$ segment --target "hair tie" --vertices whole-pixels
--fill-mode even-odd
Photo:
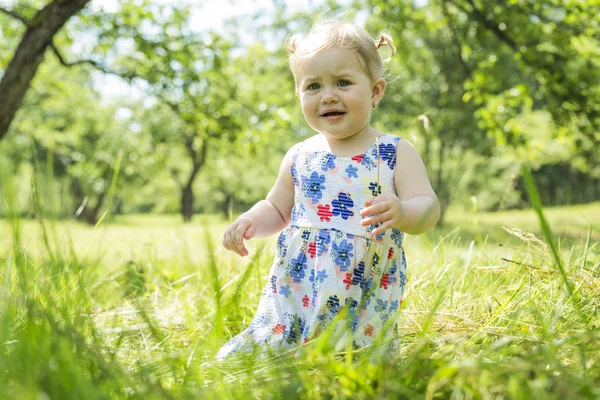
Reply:
[[[384,44],[386,44],[386,40],[384,36],[382,35],[381,35],[377,44],[376,43],[376,48],[379,49],[380,49],[380,47]]]

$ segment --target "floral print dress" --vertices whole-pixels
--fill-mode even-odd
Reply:
[[[365,227],[360,224],[363,218],[358,214],[368,199],[389,191],[394,192],[394,171],[396,163],[396,147],[400,137],[382,135],[365,153],[351,157],[338,157],[324,150],[328,148],[325,137],[319,134],[295,146],[292,165],[290,172],[295,186],[294,204],[291,224],[279,234],[276,256],[260,299],[257,312],[248,328],[227,342],[219,351],[216,358],[222,359],[238,351],[250,351],[260,344],[275,348],[290,348],[307,342],[328,328],[332,329],[336,348],[345,349],[349,339],[355,349],[369,345],[378,337],[388,338],[396,332],[395,317],[404,296],[406,280],[406,261],[402,245],[404,233],[395,229],[389,229],[378,235],[372,235],[373,225]],[[395,346],[393,340],[386,351]]]

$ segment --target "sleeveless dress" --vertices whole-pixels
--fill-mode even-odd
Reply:
[[[391,228],[378,235],[372,235],[373,226],[361,226],[360,211],[368,199],[387,192],[395,192],[394,175],[398,137],[383,134],[365,153],[352,157],[338,157],[324,150],[328,148],[325,137],[319,134],[296,145],[290,172],[295,186],[294,202],[291,224],[280,233],[277,243],[276,256],[260,299],[257,312],[248,328],[227,342],[216,355],[216,359],[223,359],[234,353],[268,347],[280,349],[302,345],[328,329],[333,330],[330,337],[336,349],[344,350],[349,339],[355,349],[372,344],[376,338],[395,337],[397,312],[404,296],[406,280],[406,262],[403,245],[404,232]],[[384,351],[390,351],[398,346],[391,340]]]

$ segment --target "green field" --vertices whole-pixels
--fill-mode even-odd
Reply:
[[[0,397],[25,399],[102,398],[452,398],[576,399],[600,397],[600,248],[600,204],[544,210],[557,240],[560,265],[545,241],[534,211],[478,213],[449,209],[445,226],[405,241],[409,269],[407,298],[402,304],[399,322],[403,336],[400,354],[389,354],[373,363],[370,348],[340,356],[331,350],[324,339],[311,342],[295,357],[284,354],[269,360],[244,359],[218,364],[211,359],[220,346],[250,323],[274,256],[275,237],[250,242],[251,257],[242,259],[222,249],[219,238],[227,223],[214,217],[197,217],[192,224],[183,225],[177,216],[119,216],[94,228],[73,222],[24,220],[0,221],[0,278],[1,308]]]

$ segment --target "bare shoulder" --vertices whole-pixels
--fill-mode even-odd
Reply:
[[[412,143],[408,139],[401,138],[398,142],[396,147],[397,161],[397,166],[401,168],[415,166],[415,163],[420,166],[423,163],[418,151]]]
[[[290,147],[286,153],[282,161],[282,164],[290,165],[293,161],[293,159],[298,150],[304,142],[299,142]]]
[[[397,151],[396,167],[394,173],[394,179],[396,191],[400,200],[407,200],[419,196],[425,196],[433,198],[436,196],[429,181],[427,172],[423,161],[414,145],[408,140],[402,139],[397,144],[396,153]]]
[[[399,141],[397,143],[397,153],[399,153],[409,151],[417,151],[415,147],[409,140],[402,137],[399,137]]]

